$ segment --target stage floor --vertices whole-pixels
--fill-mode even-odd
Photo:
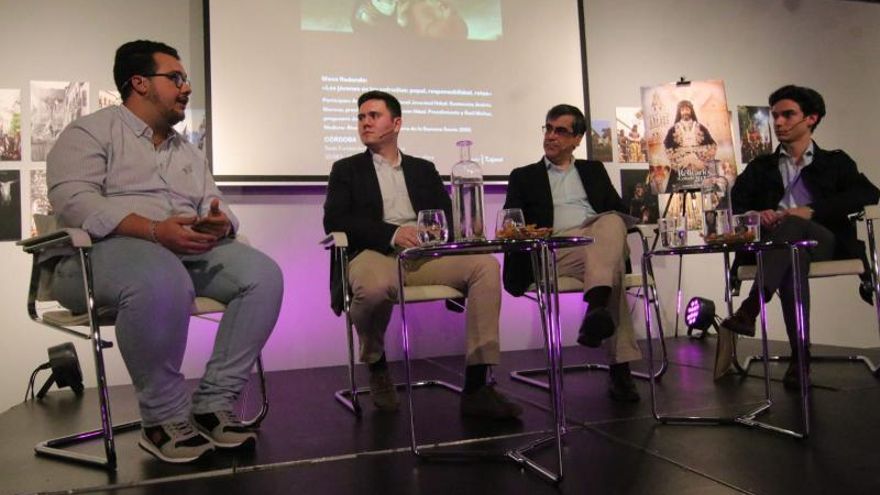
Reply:
[[[68,390],[51,392],[43,401],[22,403],[0,415],[0,493],[46,492],[140,494],[203,493],[212,494],[317,493],[522,494],[697,494],[754,493],[759,494],[880,493],[880,466],[871,452],[880,444],[880,380],[870,375],[862,364],[814,363],[811,412],[813,433],[808,440],[797,440],[770,432],[738,426],[687,426],[658,424],[651,414],[648,382],[636,380],[643,400],[635,404],[618,404],[608,400],[605,371],[567,373],[564,380],[566,412],[571,430],[565,437],[564,478],[557,488],[512,463],[488,461],[434,462],[419,460],[409,452],[409,429],[406,411],[390,414],[377,413],[365,396],[363,418],[357,419],[333,399],[333,391],[346,385],[347,373],[344,366],[268,373],[271,409],[262,427],[256,449],[248,452],[216,452],[195,465],[173,466],[156,461],[137,446],[138,432],[117,435],[118,471],[113,477],[101,470],[35,456],[32,448],[38,441],[97,426],[97,403],[94,388],[79,400]],[[505,352],[495,374],[501,389],[525,405],[521,422],[495,422],[460,418],[456,395],[439,389],[416,391],[419,443],[451,443],[464,439],[482,439],[470,447],[498,449],[524,442],[551,425],[547,393],[509,379],[510,370],[543,366],[543,351]],[[671,367],[658,385],[658,405],[665,413],[719,415],[745,412],[761,401],[763,392],[762,366],[752,366],[750,377],[729,376],[713,383],[711,370],[715,341],[711,336],[706,341],[667,338]],[[785,365],[771,365],[773,407],[761,419],[795,428],[800,417],[798,394],[784,390],[780,381]],[[418,360],[415,364],[416,378],[435,378],[461,383],[462,356]],[[112,412],[117,423],[138,417],[131,386],[112,387]],[[566,364],[602,360],[602,352],[578,347],[563,350]],[[850,349],[814,345],[813,353],[849,354]],[[747,338],[740,343],[741,355],[758,350],[758,342]],[[554,449],[548,447],[535,456],[540,462],[551,463]],[[770,351],[785,352],[788,344],[773,342]],[[880,348],[859,352],[880,360]],[[404,379],[400,363],[392,364],[396,379]],[[97,441],[84,450],[100,453]],[[256,392],[250,389],[246,402],[255,402]],[[359,368],[359,375],[365,384],[367,371]]]

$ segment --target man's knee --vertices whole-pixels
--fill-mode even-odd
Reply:
[[[252,258],[248,265],[248,273],[251,279],[249,284],[257,288],[266,295],[277,295],[279,300],[283,292],[283,274],[280,267],[272,258],[258,250],[254,250],[255,254]]]
[[[386,277],[379,276],[375,272],[367,273],[350,274],[350,281],[353,298],[355,301],[362,302],[369,304],[376,304],[393,299],[394,295],[397,290],[397,281]]]
[[[471,274],[474,280],[481,280],[490,282],[500,286],[500,264],[494,256],[488,255],[475,255],[472,260],[472,267]]]

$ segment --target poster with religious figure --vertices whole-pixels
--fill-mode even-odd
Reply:
[[[651,170],[660,171],[673,180],[671,190],[694,190],[699,188],[704,177],[718,173],[728,175],[732,169],[735,178],[736,164],[726,95],[723,80],[710,80],[685,83],[672,83],[642,88],[642,109],[644,117],[648,160]]]

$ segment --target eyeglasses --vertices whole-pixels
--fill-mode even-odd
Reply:
[[[547,135],[555,134],[560,137],[569,138],[575,136],[574,131],[563,127],[555,127],[546,123],[542,128],[542,131]]]
[[[185,84],[191,86],[191,83],[187,75],[177,71],[172,72],[164,73],[155,73],[141,74],[141,76],[146,77],[154,77],[159,76],[167,78],[172,81],[175,86],[179,89]]]

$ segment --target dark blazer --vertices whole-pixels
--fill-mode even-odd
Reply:
[[[867,267],[864,242],[858,240],[855,225],[848,220],[848,215],[859,212],[864,206],[877,203],[880,198],[880,190],[858,171],[857,164],[842,150],[825,151],[814,144],[813,161],[801,171],[801,178],[813,197],[813,202],[809,205],[814,211],[812,220],[826,227],[836,235],[834,259],[861,258]],[[731,192],[732,210],[736,214],[751,210],[775,210],[785,191],[782,176],[779,170],[779,147],[773,154],[759,156],[750,162],[736,180]],[[739,255],[740,263],[749,262]]]
[[[547,168],[543,158],[536,163],[515,169],[510,173],[504,208],[522,208],[526,224],[535,224],[539,227],[552,227],[554,210]],[[626,209],[619,195],[614,187],[602,162],[591,160],[576,160],[574,165],[580,177],[589,202],[597,213],[616,211],[626,213]],[[521,296],[533,281],[529,253],[512,253],[505,255],[503,277],[504,287],[511,295]]]
[[[392,253],[391,240],[398,226],[384,222],[383,201],[371,153],[366,151],[360,154],[345,158],[334,163],[329,178],[323,221],[325,232],[341,231],[347,234],[349,243],[348,256],[352,258],[367,248],[381,253]],[[451,222],[452,211],[450,198],[433,163],[425,160],[402,154],[401,164],[409,197],[415,212],[426,209],[443,209],[446,213],[447,221]],[[331,306],[338,315],[342,309],[342,283],[337,260],[331,258]]]

